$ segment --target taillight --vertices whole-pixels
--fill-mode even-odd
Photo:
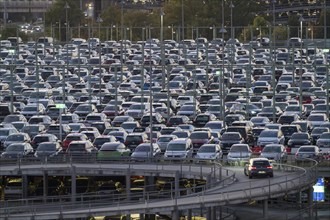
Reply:
[[[267,166],[267,169],[272,169],[274,167],[271,166]]]
[[[256,170],[256,168],[257,167],[254,166],[250,167],[250,170]]]

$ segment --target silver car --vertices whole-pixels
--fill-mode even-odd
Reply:
[[[156,143],[152,143],[153,152],[151,153],[150,154],[151,148],[151,143],[142,143],[137,146],[131,155],[131,158],[134,160],[145,160],[151,157],[154,158],[156,158],[160,157],[161,153],[161,149],[160,148]]]
[[[203,144],[198,150],[196,155],[195,157],[196,159],[211,160],[218,160],[222,159],[223,155],[223,153],[219,144]]]
[[[161,135],[157,140],[157,142],[156,142],[160,148],[162,152],[166,152],[165,151],[169,142],[178,138],[176,135]]]
[[[227,161],[230,163],[238,161],[247,161],[251,158],[252,154],[252,150],[250,148],[248,144],[235,144],[233,145],[232,145],[228,153],[227,157]]]
[[[260,157],[270,159],[268,160],[282,161],[286,161],[288,156],[287,151],[284,145],[280,144],[268,144],[263,148],[261,152]]]
[[[273,129],[269,129],[267,130],[263,130],[260,134],[257,141],[257,146],[264,146],[268,144],[284,144],[285,140],[285,138],[283,134],[280,130]]]

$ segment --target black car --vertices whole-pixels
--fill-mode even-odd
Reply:
[[[288,147],[293,148],[297,148],[303,145],[310,145],[311,143],[311,138],[309,134],[310,133],[304,132],[296,132],[292,134],[291,137],[288,142]]]
[[[245,165],[244,170],[244,174],[250,178],[251,179],[256,176],[264,176],[273,177],[273,168],[268,159],[266,158],[253,158],[249,160],[249,162]]]
[[[229,150],[233,144],[239,144],[244,143],[244,139],[239,132],[227,132],[223,133],[220,139],[220,145],[224,154],[227,154]]]

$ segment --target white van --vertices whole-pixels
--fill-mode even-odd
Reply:
[[[173,140],[168,143],[166,150],[164,154],[164,158],[192,158],[193,152],[193,148],[191,139],[187,138],[179,138],[174,140]]]

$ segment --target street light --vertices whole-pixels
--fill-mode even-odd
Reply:
[[[101,66],[102,68],[101,64],[102,66],[101,57],[101,41],[100,39],[99,46],[99,102],[100,106],[102,104],[101,101],[101,96],[102,86],[101,88],[102,81]],[[100,28],[102,21],[103,23],[103,19],[99,16],[101,15],[99,15],[96,21],[98,24],[99,31],[98,36],[99,34],[98,38],[101,39],[101,30],[100,32],[101,26]]]
[[[96,22],[98,23],[98,27],[99,31],[98,29],[99,34],[98,32],[99,38],[100,40],[101,36],[100,38],[101,34],[101,24],[103,21],[103,20],[100,16],[100,14],[97,18]]]
[[[302,114],[302,64],[303,66],[302,61],[302,43],[301,41],[300,43],[300,63],[299,80],[299,106],[300,114]],[[301,15],[299,19],[300,25],[300,34],[301,40],[302,41],[303,36],[302,35],[303,31],[302,31],[304,19]]]
[[[224,60],[225,56],[224,47],[224,34],[227,33],[226,29],[222,27],[219,32],[220,34],[221,32],[223,42],[222,43],[222,66],[219,77],[219,89],[220,107],[220,117],[224,122],[225,114],[225,94],[224,75]]]
[[[300,25],[300,37],[302,40],[303,36],[303,23],[305,20],[302,15],[301,15],[299,19]]]
[[[165,88],[165,67],[164,69],[165,63],[164,51],[163,34],[164,30],[163,29],[163,20],[164,20],[163,18],[165,14],[163,10],[163,8],[161,8],[160,15],[161,28],[160,33],[160,41],[161,53],[162,73],[162,90],[166,89]]]
[[[68,42],[68,34],[69,30],[68,17],[68,9],[70,9],[70,7],[68,3],[66,2],[64,9],[65,9],[66,21],[66,42]]]
[[[234,38],[233,23],[233,8],[235,7],[233,3],[232,4],[232,0],[231,0],[230,4],[229,8],[230,6],[230,11],[231,25],[231,38],[233,39]]]

